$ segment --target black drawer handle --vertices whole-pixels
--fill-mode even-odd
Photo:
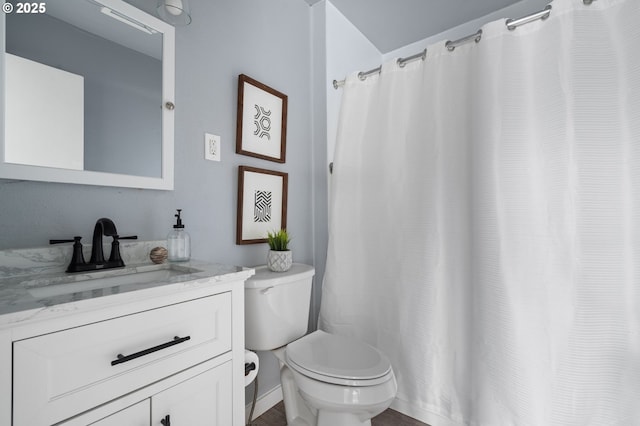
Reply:
[[[116,360],[111,361],[112,366],[130,361],[137,358],[153,353],[190,340],[190,336],[182,337],[175,336],[172,341],[161,344],[154,347],[143,350],[130,355],[125,356],[119,353]]]

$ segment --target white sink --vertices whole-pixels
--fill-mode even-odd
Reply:
[[[102,271],[93,273],[78,275],[70,275],[66,277],[65,282],[38,286],[28,290],[31,296],[38,299],[47,298],[62,295],[90,291],[94,291],[102,289],[132,285],[139,285],[148,284],[156,282],[169,282],[174,280],[179,277],[203,271],[193,268],[172,265],[168,265],[158,265],[157,269],[145,268],[150,270],[126,272],[122,270]],[[34,283],[24,282],[29,287],[35,285]]]

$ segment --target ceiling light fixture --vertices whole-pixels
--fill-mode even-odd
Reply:
[[[188,0],[158,0],[157,10],[158,16],[166,22],[177,26],[182,25],[182,26],[191,24],[191,16]]]

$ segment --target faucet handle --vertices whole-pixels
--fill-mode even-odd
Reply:
[[[67,272],[75,272],[82,271],[82,268],[85,264],[85,260],[83,254],[83,247],[81,243],[81,236],[76,236],[71,240],[50,240],[50,244],[56,244],[70,242],[74,242],[73,249],[73,253],[71,261],[67,269]]]
[[[125,266],[120,254],[119,245],[119,240],[126,239],[136,239],[139,237],[135,236],[131,236],[121,237],[117,234],[112,236],[113,238],[110,257],[108,261],[115,264],[118,266]]]
[[[56,244],[72,242],[77,242],[79,243],[82,237],[80,236],[76,236],[72,238],[74,239],[53,239],[49,240],[49,244]]]

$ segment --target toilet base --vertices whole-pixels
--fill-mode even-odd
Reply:
[[[280,370],[281,381],[287,426],[317,426],[317,411],[308,406],[299,393],[291,371],[286,364],[281,363],[281,372]]]
[[[319,410],[311,407],[307,400],[310,397],[305,398],[297,387],[295,382],[293,372],[285,365],[281,365],[281,380],[287,426],[371,426],[371,419],[361,420],[361,415],[345,412],[336,412],[325,410]]]
[[[363,421],[360,420],[357,415],[348,413],[341,412],[337,413],[327,411],[319,410],[318,417],[317,426],[334,426],[338,425],[361,426],[371,426],[371,421],[370,419]]]

